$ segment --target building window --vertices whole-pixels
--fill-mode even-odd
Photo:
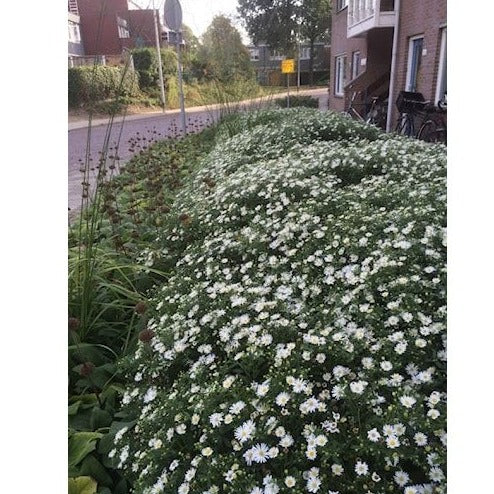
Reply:
[[[344,96],[344,88],[346,77],[346,55],[343,55],[335,57],[335,83],[334,92],[335,96]]]
[[[250,60],[253,61],[259,61],[260,59],[259,49],[255,48],[251,48],[250,50],[249,48],[250,56]]]
[[[420,82],[422,59],[423,43],[424,39],[423,36],[418,36],[410,39],[409,44],[408,63],[407,78],[406,91],[416,92]]]
[[[356,51],[352,53],[352,80],[356,78],[359,74],[360,73],[361,61],[361,55],[359,51]]]
[[[339,11],[343,9],[348,6],[348,0],[337,0],[337,11]]]
[[[129,32],[127,20],[117,17],[117,21],[118,27],[119,38],[130,38],[130,34]]]
[[[301,47],[300,50],[300,59],[302,60],[306,60],[310,59],[310,47]]]
[[[443,100],[447,92],[447,32],[446,28],[442,28],[441,39],[440,55],[438,73],[435,100],[436,105],[437,102]]]
[[[271,51],[270,60],[284,60],[285,58],[283,54],[282,55],[279,51],[273,50],[275,51]]]
[[[79,25],[73,22],[69,21],[68,27],[69,41],[69,42],[74,43],[80,43],[81,41],[80,29]]]

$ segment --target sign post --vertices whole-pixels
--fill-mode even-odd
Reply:
[[[161,100],[164,113],[166,111],[166,107],[164,83],[162,67],[161,52],[160,40],[159,35],[158,28],[159,20],[158,22],[157,12],[154,6],[154,0],[153,1],[153,12],[155,32],[155,39],[157,52],[158,62],[159,80],[160,86]]]
[[[178,66],[178,76],[180,100],[181,116],[182,128],[184,136],[186,135],[186,123],[185,110],[183,86],[181,55],[181,49],[180,45],[181,41],[182,13],[182,9],[179,0],[166,0],[164,6],[164,17],[166,24],[171,31],[175,31],[176,35],[177,62]]]
[[[295,63],[294,59],[286,59],[281,62],[281,72],[287,74],[287,108],[290,108],[290,74],[295,72]]]

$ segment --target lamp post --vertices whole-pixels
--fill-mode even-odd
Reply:
[[[164,6],[164,18],[167,25],[170,29],[176,33],[176,42],[177,56],[178,74],[179,90],[181,114],[181,119],[183,134],[186,135],[186,124],[185,109],[183,87],[182,67],[181,60],[181,49],[180,45],[181,41],[182,11],[179,0],[166,0]]]
[[[158,64],[159,78],[161,98],[163,110],[164,113],[166,110],[166,99],[164,85],[161,54],[160,37],[158,26],[159,22],[154,3],[154,0],[153,1],[153,13],[155,33],[155,38],[158,60]]]

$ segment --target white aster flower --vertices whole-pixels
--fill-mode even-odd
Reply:
[[[355,472],[360,476],[367,475],[369,470],[366,462],[358,461],[357,462],[355,466]]]
[[[400,401],[403,406],[407,408],[412,408],[415,404],[417,401],[414,397],[406,395],[400,397]]]
[[[210,457],[213,452],[212,448],[208,447],[206,447],[201,450],[201,454],[206,457]]]
[[[373,442],[377,442],[381,437],[380,433],[378,432],[376,428],[374,428],[367,432],[368,439],[372,441]]]
[[[386,438],[386,444],[388,448],[393,449],[394,449],[400,446],[400,442],[397,436],[392,435]]]
[[[157,390],[156,387],[150,387],[146,392],[143,398],[143,402],[146,403],[148,403],[152,401],[156,398],[157,394]]]
[[[276,397],[276,404],[281,407],[287,406],[286,405],[290,399],[290,395],[289,394],[285,392],[280,392]]]
[[[306,457],[310,460],[315,460],[315,459],[317,456],[317,452],[315,448],[310,448],[309,446],[306,451]]]
[[[269,447],[264,443],[258,443],[252,448],[253,454],[252,458],[254,462],[259,463],[264,463],[270,458],[269,453]]]
[[[358,394],[362,394],[369,383],[366,381],[361,381],[363,380],[359,381],[354,381],[350,383],[350,388],[352,392]]]
[[[440,482],[444,480],[445,476],[442,470],[438,467],[434,467],[430,469],[429,474],[429,478],[434,482]]]
[[[395,483],[401,487],[405,486],[408,483],[410,479],[409,475],[405,472],[400,470],[401,471],[396,471],[393,478],[394,478]]]
[[[281,438],[279,444],[281,447],[285,448],[289,447],[294,444],[294,440],[292,436],[289,434],[287,434]]]
[[[294,487],[296,483],[296,481],[294,477],[292,476],[287,476],[284,481],[285,485],[289,488]]]
[[[223,415],[224,414],[218,413],[213,413],[209,418],[210,422],[213,427],[219,427],[223,421],[224,420]]]
[[[321,484],[321,480],[317,477],[310,477],[307,482],[307,488],[308,492],[313,493],[317,492],[319,489]]]
[[[424,433],[418,432],[414,435],[414,440],[417,445],[419,446],[423,446],[427,445],[428,439],[427,441],[427,437]]]

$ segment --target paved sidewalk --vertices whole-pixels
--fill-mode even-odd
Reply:
[[[155,116],[157,117],[178,115],[181,109],[172,109],[165,112],[161,110],[157,110],[124,116],[115,116],[112,123],[118,123],[124,120],[129,121],[151,118]],[[297,92],[296,88],[290,91],[290,96],[304,95],[319,97],[319,109],[328,109],[328,91],[326,86],[321,88],[301,90]],[[285,97],[288,93],[284,92],[242,101],[232,104],[238,106],[255,104]],[[207,111],[214,111],[222,108],[222,104],[216,104],[193,107],[186,107],[186,113],[192,113]],[[82,117],[78,120],[74,120],[68,123],[68,131],[89,127],[89,123],[88,118]],[[108,125],[110,117],[104,117],[106,118],[92,119],[91,123],[91,127],[104,125]]]

